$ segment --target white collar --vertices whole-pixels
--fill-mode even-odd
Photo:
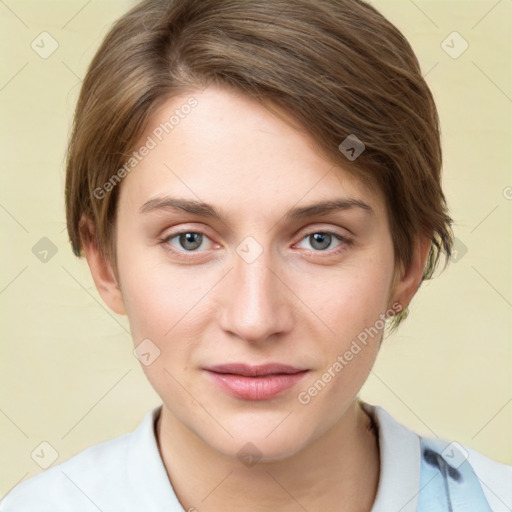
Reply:
[[[167,472],[159,452],[155,430],[155,423],[162,409],[162,404],[147,413],[142,422],[130,435],[127,457],[128,480],[136,489],[137,500],[150,506],[146,510],[156,511],[183,512],[183,508],[177,498],[168,477]],[[150,487],[145,487],[144,482],[151,483]]]
[[[413,512],[417,510],[420,476],[420,439],[418,435],[399,423],[386,412],[382,407],[360,402],[364,410],[371,415],[377,426],[379,434],[380,472],[377,494],[371,512],[388,512],[392,510],[403,512]]]
[[[420,439],[418,435],[396,421],[381,407],[361,402],[362,408],[371,415],[377,426],[379,434],[380,474],[376,499],[370,512],[389,512],[389,510],[400,510],[400,512],[415,512],[417,507],[420,476]],[[141,494],[141,502],[152,503],[154,510],[183,511],[170,482],[158,449],[154,426],[162,406],[158,406],[148,413],[137,429],[131,434],[127,464],[130,482],[139,488],[136,492]],[[139,484],[146,481],[152,483],[151,490]],[[152,489],[158,489],[158,494],[153,493]]]

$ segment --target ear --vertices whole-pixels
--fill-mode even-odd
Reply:
[[[106,305],[113,311],[118,314],[122,315],[126,314],[125,308],[118,280],[110,262],[102,253],[99,249],[97,243],[94,225],[90,219],[82,218],[80,222],[80,231],[82,246],[96,287]]]
[[[409,268],[401,272],[397,271],[394,279],[390,296],[391,298],[389,305],[397,302],[401,305],[402,310],[407,307],[418,290],[420,285],[427,258],[432,244],[431,238],[422,234],[416,241],[413,257]]]

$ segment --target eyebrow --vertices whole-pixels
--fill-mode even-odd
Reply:
[[[194,200],[175,198],[168,196],[158,196],[147,201],[138,209],[141,214],[163,209],[173,209],[208,218],[213,218],[223,222],[223,217],[219,211],[213,206],[207,203]],[[357,209],[361,209],[367,213],[373,215],[374,211],[371,206],[359,199],[351,198],[342,198],[317,202],[306,206],[292,208],[285,214],[285,218],[289,220],[301,219],[314,216],[326,215],[338,211]]]
[[[354,209],[361,209],[370,214],[374,214],[374,211],[370,205],[359,199],[351,198],[339,198],[341,199],[328,200],[315,203],[302,207],[296,207],[291,209],[286,213],[285,217],[289,219],[299,219],[307,217],[325,215],[333,212]]]

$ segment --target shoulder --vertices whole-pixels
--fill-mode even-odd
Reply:
[[[362,408],[371,415],[378,425],[381,461],[381,479],[374,511],[389,510],[389,503],[399,503],[405,511],[416,510],[418,503],[418,497],[422,497],[421,470],[427,454],[427,461],[430,454],[421,453],[425,447],[432,449],[436,456],[443,458],[447,465],[457,467],[466,460],[476,477],[475,486],[479,486],[493,512],[510,512],[512,508],[512,466],[498,462],[469,447],[456,442],[437,438],[423,438],[418,434],[395,420],[386,410],[381,407],[361,402]],[[399,480],[400,486],[396,487]]]
[[[93,511],[97,512],[98,508],[90,496],[98,496],[98,491],[107,487],[111,489],[116,487],[120,480],[125,479],[126,455],[132,434],[126,434],[117,438],[97,444],[84,450],[66,461],[32,477],[16,486],[2,501],[0,505],[0,512],[23,511],[38,512],[60,510]]]
[[[467,446],[462,445],[468,455],[467,459],[475,472],[491,508],[495,512],[510,512],[512,509],[512,466],[498,462]]]
[[[99,443],[84,450],[62,463],[52,467],[21,483],[9,492],[0,503],[0,512],[79,512],[121,510],[132,510],[140,504],[138,500],[145,496],[143,478],[148,478],[154,481],[162,482],[164,477],[153,431],[153,421],[158,408],[149,412],[135,431],[110,440]]]

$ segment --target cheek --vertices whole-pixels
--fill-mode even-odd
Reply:
[[[379,260],[370,258],[366,261],[359,261],[357,265],[340,266],[338,270],[330,269],[322,275],[318,273],[313,280],[309,275],[298,276],[297,295],[303,299],[313,313],[329,328],[325,333],[331,333],[331,337],[345,342],[376,322],[380,314],[385,312],[391,283],[392,261],[383,257]]]
[[[149,367],[145,368],[146,373],[155,371],[165,360],[168,367],[185,366],[195,346],[200,342],[205,323],[211,315],[208,293],[218,279],[216,273],[195,270],[191,267],[179,269],[166,262],[163,249],[153,248],[152,250],[134,249],[128,254],[126,252],[119,257],[123,296],[134,344],[138,346],[143,340],[148,339],[156,345],[162,357]]]
[[[139,240],[127,233],[118,243],[118,265],[121,278],[122,294],[135,343],[140,336],[147,337],[151,335],[161,338],[168,332],[180,316],[185,313],[184,308],[188,295],[194,295],[194,290],[189,286],[185,286],[178,271],[173,277],[163,257],[164,251],[159,247],[147,247]]]
[[[360,261],[357,266],[345,266],[337,272],[331,272],[331,278],[315,281],[318,285],[313,288],[309,287],[308,304],[322,322],[323,326],[315,338],[322,347],[322,367],[307,384],[316,386],[312,391],[323,395],[316,401],[318,406],[327,403],[337,403],[342,408],[345,399],[356,394],[365,381],[378,353],[380,342],[385,324],[384,316],[388,308],[387,302],[391,280],[392,262],[392,253],[391,248],[389,254],[382,250],[380,258],[372,257]],[[308,279],[304,279],[300,293],[306,294]]]
[[[364,272],[347,272],[339,275],[337,281],[333,280],[328,288],[328,293],[316,293],[310,297],[317,305],[318,316],[328,325],[331,332],[323,328],[324,336],[315,336],[318,346],[322,347],[322,364],[302,386],[297,397],[298,402],[309,412],[314,411],[325,418],[326,425],[337,420],[360,390],[369,374],[377,356],[385,322],[381,316],[385,314],[387,308],[388,276],[372,270],[371,266]]]
[[[147,379],[160,396],[173,396],[178,408],[194,409],[195,405],[189,402],[187,395],[182,393],[182,385],[187,389],[191,388],[188,369],[191,363],[191,357],[201,338],[205,315],[204,306],[199,298],[206,292],[199,286],[193,286],[181,272],[171,272],[169,266],[161,263],[141,262],[135,253],[124,261],[125,278],[123,284],[123,293],[135,350]],[[143,358],[145,353],[149,353],[149,362]]]

